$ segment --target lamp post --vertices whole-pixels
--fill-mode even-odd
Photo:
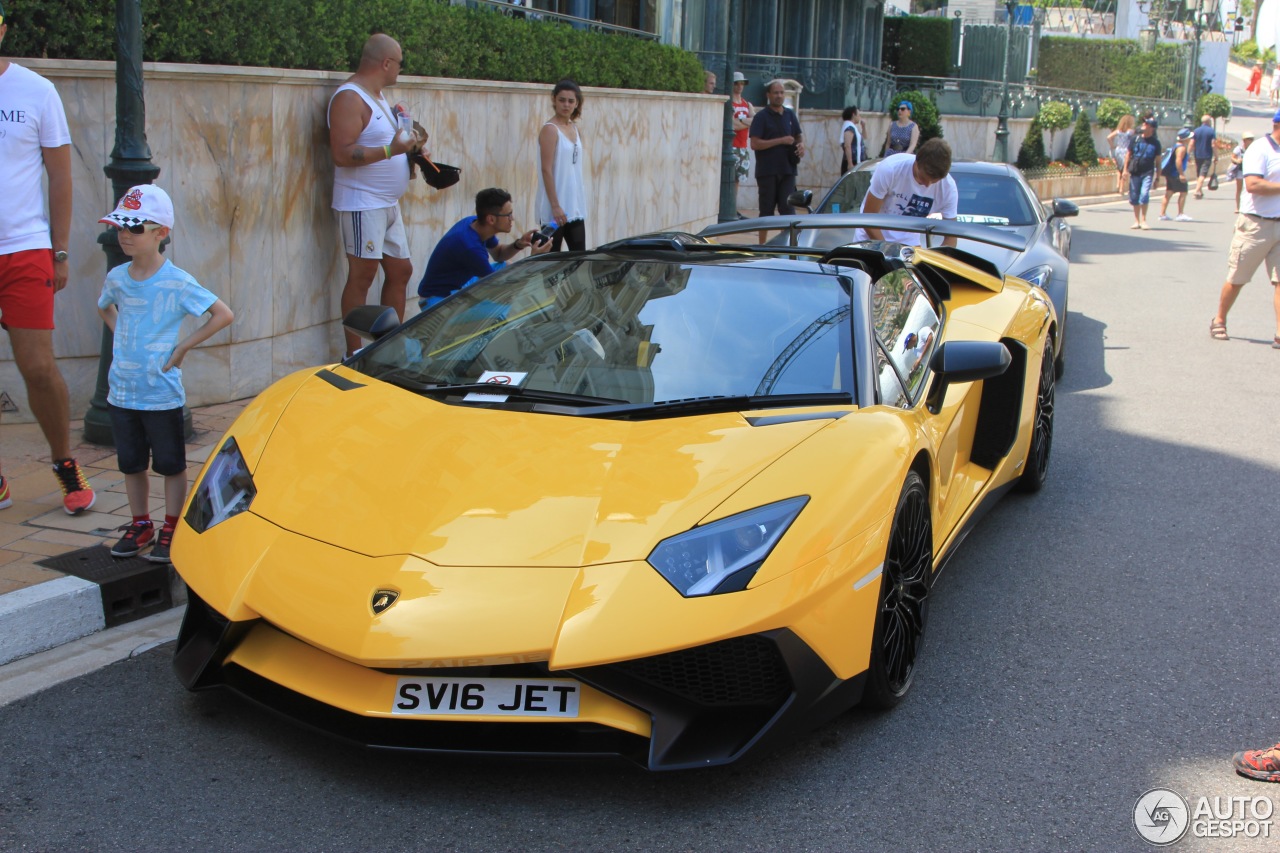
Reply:
[[[1008,123],[1010,103],[1009,56],[1012,44],[1014,11],[1017,6],[1016,0],[1006,0],[1005,5],[1007,12],[1007,34],[1002,71],[1002,94],[996,134],[996,140],[993,157],[996,162],[1009,163],[1008,148],[1008,140],[1009,132]]]
[[[154,181],[161,170],[151,162],[151,152],[145,137],[145,108],[143,90],[141,17],[140,0],[116,0],[116,118],[115,143],[109,164],[104,167],[104,172],[112,181],[113,201],[118,200],[133,186]],[[84,418],[84,439],[95,444],[113,446],[114,440],[107,405],[108,377],[113,355],[113,333],[103,324],[98,374],[94,392]],[[97,239],[106,254],[108,271],[130,259],[120,250],[116,229],[109,226]],[[189,437],[192,432],[190,413],[184,406],[184,434]]]
[[[738,217],[737,208],[737,183],[736,168],[737,160],[733,148],[733,140],[736,132],[733,125],[732,97],[725,99],[723,126],[721,191],[719,213],[719,222],[735,221]],[[741,15],[741,0],[730,0],[728,7],[725,64],[722,79],[726,81],[729,94],[733,91],[733,75],[738,63],[739,19]]]
[[[1185,77],[1184,90],[1185,112],[1184,127],[1191,128],[1198,123],[1194,114],[1194,109],[1199,87],[1199,63],[1200,41],[1202,33],[1202,23],[1201,0],[1197,0],[1195,8],[1193,23],[1193,38],[1189,65]]]

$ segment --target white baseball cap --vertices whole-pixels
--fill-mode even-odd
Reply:
[[[163,189],[151,184],[144,184],[133,187],[124,194],[114,211],[97,221],[121,228],[151,222],[171,228],[174,226],[174,212],[171,199]]]

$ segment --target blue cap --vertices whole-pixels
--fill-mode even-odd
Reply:
[[[905,101],[900,102],[898,106],[900,108],[905,107],[914,112],[913,106],[910,101]]]
[[[1177,138],[1182,139],[1190,138],[1192,135],[1192,131],[1187,128],[1181,128],[1177,134]]]
[[[1280,111],[1277,111],[1273,116],[1272,123],[1280,123]]]

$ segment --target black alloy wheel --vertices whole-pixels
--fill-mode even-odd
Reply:
[[[1053,363],[1053,342],[1051,338],[1047,343],[1042,360],[1037,395],[1036,409],[1032,427],[1032,434],[1024,469],[1016,487],[1018,491],[1032,493],[1041,490],[1047,480],[1053,432],[1056,373]]]
[[[873,633],[870,665],[862,702],[865,707],[885,709],[895,706],[904,698],[911,686],[920,652],[927,612],[927,600],[933,574],[933,546],[931,513],[927,491],[919,474],[913,471],[908,474],[897,504],[881,581],[880,604]]]

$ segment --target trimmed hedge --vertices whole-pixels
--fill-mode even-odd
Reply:
[[[1037,116],[1032,122],[1017,155],[1015,166],[1024,171],[1045,168],[1049,162],[1044,145],[1043,132]]]
[[[1139,98],[1181,99],[1183,87],[1182,57],[1183,49],[1180,45],[1158,44],[1151,52],[1143,52],[1135,40],[1089,40],[1073,37],[1046,37],[1041,40],[1039,48],[1038,82],[1044,86],[1084,91],[1113,93],[1117,95]]]
[[[142,0],[145,61],[349,71],[356,67],[363,44],[371,32],[386,32],[399,40],[404,52],[404,74],[459,78],[552,83],[569,76],[582,85],[664,91],[700,92],[705,82],[698,56],[680,48],[627,36],[583,31],[553,21],[520,19],[488,10],[449,5],[445,0],[243,0]],[[6,56],[115,60],[115,5],[94,0],[27,0],[7,19]]]
[[[1091,124],[1086,110],[1080,108],[1075,125],[1064,159],[1081,165],[1087,168],[1097,166],[1099,157],[1093,137]]]
[[[1122,100],[1114,98],[1105,98],[1097,108],[1095,117],[1099,126],[1109,129],[1115,129],[1122,118],[1126,115],[1131,115],[1133,111],[1129,104]]]
[[[909,17],[885,17],[882,41],[882,69],[897,76],[934,77],[948,77],[950,72],[952,25],[949,19],[941,17]]]

